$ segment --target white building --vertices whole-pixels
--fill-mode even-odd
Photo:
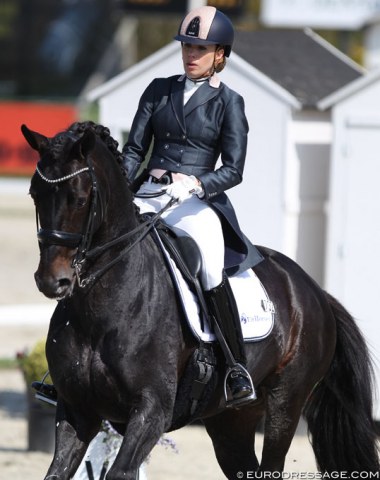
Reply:
[[[376,300],[380,287],[379,275],[380,269],[380,88],[380,68],[353,82],[320,102],[319,106],[322,110],[331,108],[334,127],[334,139],[331,160],[330,191],[329,198],[325,285],[326,289],[339,299],[356,319],[365,335],[376,360],[378,385],[380,385],[380,323]],[[378,402],[376,418],[380,419],[380,402]]]

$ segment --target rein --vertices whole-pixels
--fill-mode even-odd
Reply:
[[[97,213],[98,199],[99,195],[96,176],[90,159],[87,159],[88,166],[65,176],[55,179],[50,179],[43,175],[37,164],[36,171],[41,179],[48,183],[54,184],[66,181],[84,172],[89,172],[91,177],[92,185],[91,205],[87,223],[86,230],[84,234],[61,231],[57,230],[39,229],[38,214],[36,210],[37,234],[38,239],[41,244],[59,245],[71,248],[79,247],[72,263],[72,267],[75,271],[75,275],[79,287],[84,288],[96,282],[107,270],[111,268],[117,263],[141,241],[143,240],[163,213],[176,202],[172,199],[158,212],[154,215],[148,218],[142,223],[132,230],[102,245],[90,249],[95,228],[95,221]],[[127,240],[138,233],[137,238],[129,245],[116,257],[111,261],[91,274],[86,279],[81,278],[82,270],[86,261],[97,257],[109,249]],[[136,196],[149,198],[162,195],[166,192],[159,192],[159,193],[136,195]],[[102,221],[103,215],[100,216]]]
[[[172,198],[161,210],[151,217],[146,220],[134,229],[119,237],[91,250],[87,251],[82,263],[73,263],[79,287],[83,288],[96,282],[105,272],[116,264],[141,241],[146,237],[162,214],[176,202]],[[89,275],[86,279],[82,280],[80,276],[81,271],[84,260],[90,259],[94,258],[103,253],[110,248],[126,240],[139,232],[141,232],[139,236],[130,245],[111,261],[93,273]]]

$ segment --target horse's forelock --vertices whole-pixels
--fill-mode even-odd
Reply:
[[[53,137],[49,139],[48,146],[48,151],[55,161],[57,161],[62,158],[63,158],[63,154],[67,145],[72,142],[73,139],[65,132],[60,132]]]

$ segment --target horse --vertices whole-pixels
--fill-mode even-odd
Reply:
[[[257,400],[239,408],[226,408],[223,386],[223,357],[217,344],[215,351],[218,367],[202,408],[195,415],[190,413],[187,386],[191,360],[199,344],[189,329],[163,254],[152,232],[153,221],[143,219],[135,205],[131,184],[122,172],[118,145],[106,127],[92,122],[78,122],[49,138],[22,125],[22,132],[29,145],[39,153],[40,158],[31,180],[30,193],[36,208],[40,259],[35,278],[38,288],[47,297],[58,301],[50,322],[46,343],[46,352],[50,373],[58,393],[55,454],[45,478],[68,479],[72,477],[104,420],[108,420],[123,437],[120,449],[107,475],[107,480],[135,480],[140,466],[163,434],[197,420],[202,422],[211,440],[220,468],[228,479],[257,477],[283,472],[286,456],[301,416],[305,417],[318,468],[323,474],[344,471],[347,477],[356,478],[354,472],[379,472],[379,460],[375,425],[372,415],[372,363],[365,340],[353,318],[339,302],[324,290],[296,263],[281,253],[258,246],[264,260],[253,268],[275,305],[275,321],[272,333],[262,341],[246,344],[247,366],[257,390]],[[263,424],[264,441],[260,463],[255,453],[255,431]]]

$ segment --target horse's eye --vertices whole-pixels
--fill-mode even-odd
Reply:
[[[87,198],[85,197],[79,197],[77,200],[76,204],[77,208],[81,208],[85,206],[87,202]]]

